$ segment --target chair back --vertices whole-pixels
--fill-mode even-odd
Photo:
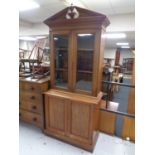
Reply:
[[[42,61],[43,55],[43,51],[45,47],[47,40],[47,38],[42,38],[44,39],[38,39],[35,43],[33,48],[29,57],[29,59],[34,60],[38,60],[39,62]]]

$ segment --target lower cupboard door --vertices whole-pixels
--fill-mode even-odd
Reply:
[[[45,114],[46,126],[46,130],[52,134],[63,135],[65,135],[66,129],[66,100],[59,98],[49,96],[51,97],[47,97],[46,95],[45,100]]]
[[[92,106],[91,106],[87,104],[79,103],[81,102],[72,101],[70,104],[69,112],[70,132],[69,130],[70,136],[71,138],[76,140],[80,142],[89,143],[91,143],[91,134],[92,118]]]

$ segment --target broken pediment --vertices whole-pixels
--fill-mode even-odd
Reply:
[[[59,12],[45,20],[44,23],[50,27],[61,27],[65,25],[66,26],[71,26],[89,24],[94,24],[106,27],[110,24],[109,19],[105,16],[107,15],[101,14],[96,12],[81,8],[74,6],[70,6],[72,7],[68,7]]]

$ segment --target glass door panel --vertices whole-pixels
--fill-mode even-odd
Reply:
[[[91,92],[92,90],[92,85],[93,67],[93,63],[94,51],[94,47],[95,35],[93,34],[77,34],[77,65],[76,82],[76,89],[81,90],[87,91]]]
[[[54,35],[54,47],[55,51],[54,49],[55,54],[54,52],[55,58],[55,81],[56,87],[58,87],[67,88],[68,86],[68,49],[69,39],[68,35]]]

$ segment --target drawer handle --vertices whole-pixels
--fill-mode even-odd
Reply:
[[[31,86],[31,90],[34,90],[34,88],[35,87]]]
[[[32,110],[33,108],[34,110],[38,108],[36,106],[32,106]]]
[[[34,116],[33,121],[36,122],[37,120],[36,116],[35,118]]]
[[[32,98],[34,101],[35,97],[36,96],[31,96],[31,100]]]

